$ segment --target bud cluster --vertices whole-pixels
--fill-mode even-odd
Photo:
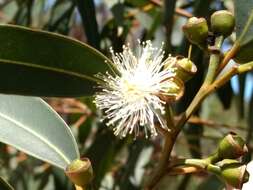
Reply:
[[[242,185],[249,180],[249,174],[246,169],[246,165],[237,160],[239,158],[245,154],[248,151],[245,143],[243,139],[235,133],[231,132],[222,139],[219,144],[216,152],[207,158],[205,159],[186,159],[184,162],[185,165],[190,165],[195,166],[202,169],[215,174],[225,181],[229,185],[237,189],[241,189]]]
[[[232,34],[233,31],[235,26],[235,19],[233,15],[229,11],[225,10],[215,11],[211,16],[210,23],[210,32],[209,29],[208,24],[205,18],[201,18],[193,17],[189,19],[188,19],[187,23],[183,26],[183,30],[186,36],[191,43],[196,45],[200,47],[202,49],[206,49],[208,42],[208,38],[209,34],[213,34],[215,36],[220,36],[227,37]]]
[[[232,187],[240,189],[242,187],[243,183],[247,182],[249,178],[249,174],[246,169],[246,165],[236,160],[246,154],[248,151],[245,141],[239,136],[235,133],[231,132],[223,138],[220,142],[218,146],[217,151],[206,159],[206,160],[210,165],[214,165],[218,167],[220,171],[215,170],[215,173],[219,175],[222,179],[224,179],[226,183],[232,186]],[[212,170],[211,166],[209,171],[213,171]]]

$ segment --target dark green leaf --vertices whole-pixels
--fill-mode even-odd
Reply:
[[[102,72],[108,69],[108,65],[104,61],[110,62],[110,60],[94,49],[85,44],[61,35],[10,25],[0,25],[0,79],[1,83],[0,88],[0,93],[9,93],[26,95],[47,96],[54,96],[65,97],[89,95],[93,94],[97,79],[93,76],[98,72]]]
[[[51,31],[56,31],[62,34],[67,34],[69,31],[70,27],[69,22],[72,16],[75,6],[74,2],[73,2],[66,0],[58,0],[54,5],[52,8],[50,19],[44,28],[45,29]]]
[[[121,145],[122,147],[124,141],[119,140],[117,137],[115,137],[110,129],[102,123],[99,126],[98,125],[99,129],[95,137],[95,140],[86,152],[85,155],[86,156],[90,159],[93,166],[94,172],[96,176],[93,182],[95,185],[95,187],[99,187],[100,184],[103,178],[108,171],[111,167],[114,162],[114,159],[116,155],[121,148]]]
[[[141,7],[146,5],[151,2],[147,0],[137,0],[139,1],[133,0],[125,0],[125,3],[128,5],[130,5],[134,7]]]
[[[244,99],[245,101],[244,97],[245,93],[246,77],[247,74],[246,73],[242,73],[244,74],[240,74],[238,77],[239,81],[239,92],[238,97],[239,95],[238,102],[239,100],[238,105],[238,111],[240,118],[243,118],[244,117],[244,113],[245,105],[244,107],[245,102]]]
[[[222,190],[224,188],[224,184],[223,183],[217,176],[213,175],[212,175],[206,179],[203,183],[201,183],[197,189],[198,190]]]
[[[244,28],[252,12],[253,8],[253,1],[247,0],[235,0],[235,9],[236,29],[236,34],[237,38],[241,35]],[[253,23],[251,23],[248,31],[240,44],[240,51],[237,53],[235,58],[237,62],[243,63],[248,62],[253,60],[252,47],[253,49],[253,34],[252,36],[253,30]]]
[[[229,109],[230,107],[233,95],[233,92],[232,87],[230,82],[228,82],[219,89],[218,88],[217,94],[222,104],[224,109]]]
[[[253,91],[251,94],[250,102],[249,100],[248,115],[247,128],[247,132],[246,141],[248,145],[249,148],[252,141],[253,133]],[[252,159],[252,148],[250,148],[249,151],[244,158],[244,161],[247,163],[251,161]]]
[[[136,170],[136,166],[141,158],[140,159],[140,154],[141,154],[143,149],[148,147],[150,142],[151,141],[140,139],[142,140],[137,140],[128,145],[129,154],[128,158],[126,162],[122,167],[120,171],[119,170],[118,178],[115,182],[119,187],[122,190],[130,190],[128,189],[134,190],[141,189],[137,185],[133,183],[135,175]],[[138,175],[137,179],[139,177]]]
[[[83,23],[84,28],[87,38],[89,44],[94,47],[98,49],[99,49],[100,45],[100,37],[98,31],[98,27],[96,19],[95,6],[93,0],[75,0]]]
[[[111,9],[112,12],[114,16],[114,18],[117,24],[118,25],[120,26],[124,24],[124,5],[122,3],[118,3],[114,5]]]
[[[57,168],[53,168],[52,171],[52,173],[54,181],[54,189],[56,190],[60,189],[58,190],[73,190],[73,185],[63,172]]]
[[[197,126],[193,124],[186,124],[184,131],[187,141],[189,145],[189,150],[192,156],[192,157],[197,158],[201,158],[202,153],[201,142],[201,137],[204,131],[203,126],[199,125]]]

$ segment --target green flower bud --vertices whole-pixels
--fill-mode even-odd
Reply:
[[[233,187],[239,189],[242,187],[243,183],[247,182],[249,178],[249,174],[246,169],[246,165],[243,165],[236,160],[226,159],[218,163],[220,165],[221,169],[221,176],[226,182],[227,183]]]
[[[218,156],[220,160],[225,159],[235,159],[240,157],[246,153],[248,152],[248,150],[245,141],[239,136],[235,133],[231,132],[223,138],[220,142],[218,148]]]
[[[233,31],[235,26],[235,19],[233,15],[228,11],[224,10],[220,10],[213,13],[211,17],[211,27],[214,34],[221,35],[225,36],[225,37],[230,35]]]
[[[177,61],[174,66],[177,69],[176,72],[177,73],[176,76],[183,80],[185,82],[192,78],[197,71],[197,67],[196,66],[192,61],[187,58],[179,57],[177,57]]]
[[[208,36],[208,26],[205,18],[201,18],[191,17],[183,27],[183,30],[186,36],[190,42],[197,45],[201,47],[206,47],[206,40]]]
[[[92,181],[93,177],[93,170],[91,164],[91,163],[88,158],[83,158],[81,159],[77,159],[75,160],[66,168],[65,173],[68,177],[74,184],[82,187],[86,186]]]

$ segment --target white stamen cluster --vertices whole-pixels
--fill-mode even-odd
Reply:
[[[129,46],[123,46],[123,53],[114,53],[112,49],[111,49],[113,65],[116,71],[114,74],[107,73],[98,77],[105,82],[100,86],[101,91],[96,94],[95,98],[95,102],[98,108],[104,112],[104,119],[108,120],[107,125],[114,125],[114,134],[123,137],[134,132],[136,137],[138,135],[141,127],[143,128],[147,138],[149,135],[153,136],[157,135],[155,123],[159,122],[161,127],[167,130],[166,122],[163,117],[165,110],[164,106],[165,102],[159,97],[164,96],[169,96],[173,97],[177,96],[177,89],[180,87],[174,82],[173,78],[175,75],[175,69],[170,67],[166,69],[163,68],[165,64],[174,64],[175,60],[172,56],[162,62],[164,55],[164,50],[153,47],[151,41],[141,43],[139,49],[140,51],[138,56],[134,55]]]

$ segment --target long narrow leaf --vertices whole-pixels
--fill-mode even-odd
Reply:
[[[25,152],[37,158],[48,162],[63,169],[73,160],[80,157],[76,142],[69,128],[56,112],[46,103],[39,98],[28,97],[9,95],[0,95],[0,141],[13,146],[20,150]]]
[[[24,27],[9,25],[0,25],[0,93],[17,94],[25,95],[42,96],[68,97],[90,95],[94,93],[96,82],[98,81],[94,75],[100,72],[103,72],[109,69],[105,61],[110,62],[110,60],[92,47],[73,39],[60,35],[42,31],[29,29]]]

